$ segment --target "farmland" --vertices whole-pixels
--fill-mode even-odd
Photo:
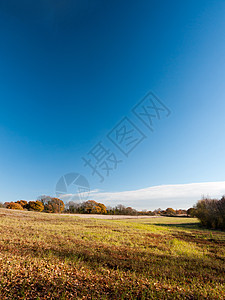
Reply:
[[[225,233],[221,231],[213,231],[200,228],[197,219],[172,217],[114,220],[86,218],[68,215],[61,215],[0,209],[0,299],[225,299]]]

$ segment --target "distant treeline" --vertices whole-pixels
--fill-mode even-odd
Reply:
[[[194,216],[198,218],[203,226],[214,229],[220,229],[225,230],[225,196],[223,196],[220,200],[216,199],[203,198],[202,200],[198,201],[196,205],[192,208],[191,208],[189,212],[191,216]]]
[[[106,207],[104,204],[91,200],[79,203],[75,202],[71,202],[64,204],[64,202],[60,199],[48,196],[41,196],[35,201],[19,200],[15,202],[5,202],[4,204],[0,203],[0,207],[11,209],[26,210],[42,212],[55,213],[82,214],[97,214],[120,215],[147,215],[152,216],[156,215],[167,216],[182,216],[197,217],[200,221],[202,225],[208,228],[225,230],[225,195],[220,200],[216,199],[203,198],[203,199],[197,202],[197,204],[187,210],[181,209],[174,210],[173,208],[168,208],[165,210],[160,209],[160,208],[153,211],[149,211],[145,210],[139,211],[131,207],[126,207],[120,204],[114,207]]]
[[[48,196],[41,196],[35,201],[29,201],[29,202],[25,200],[19,200],[15,202],[6,202],[3,204],[0,203],[0,207],[3,207],[9,209],[25,210],[42,212],[42,211],[50,213],[59,213],[64,211],[65,207],[64,202],[60,199]]]
[[[131,207],[126,207],[120,204],[114,207],[107,207],[103,204],[97,202],[93,200],[89,200],[81,203],[71,202],[64,204],[64,202],[60,199],[48,196],[41,196],[35,201],[19,200],[15,202],[6,202],[3,204],[0,203],[0,207],[11,209],[26,210],[43,212],[54,213],[60,213],[62,212],[72,214],[97,214],[120,215],[162,215],[166,216],[187,215],[187,211],[182,209],[175,210],[171,208],[168,208],[165,210],[160,209],[160,208],[153,211],[149,211],[145,210],[139,211]]]
[[[173,215],[178,215],[187,214],[187,210],[178,209],[180,210],[175,210],[171,208],[167,208],[166,210],[161,210],[160,208],[153,211],[149,211],[145,210],[139,211],[131,207],[124,207],[126,206],[120,204],[114,207],[109,207],[111,206],[106,207],[103,203],[99,203],[93,200],[90,200],[85,202],[80,203],[72,202],[67,203],[65,208],[65,212],[70,213],[85,213],[98,214],[119,215],[168,215],[172,216]]]

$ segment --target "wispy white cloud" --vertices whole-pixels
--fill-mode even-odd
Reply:
[[[220,182],[215,182],[193,183],[186,184],[164,185],[154,186],[142,189],[128,191],[114,192],[94,192],[90,193],[90,198],[97,201],[101,201],[104,203],[111,205],[115,205],[119,203],[126,205],[132,205],[137,208],[142,209],[153,209],[159,207],[158,204],[163,208],[169,205],[176,207],[188,207],[193,205],[197,200],[201,199],[202,195],[213,197],[221,197],[225,192],[225,181]]]
[[[159,207],[164,208],[168,207],[168,206],[176,208],[186,208],[190,207],[194,204],[203,196],[216,197],[220,197],[225,194],[225,180],[220,182],[214,182],[194,183],[184,184],[166,185],[152,186],[147,188],[135,190],[128,191],[114,192],[101,192],[98,190],[94,190],[90,191],[88,198],[101,202],[107,205],[114,206],[118,204],[122,204],[127,206],[131,206],[137,209],[155,209]],[[68,194],[63,196],[64,200],[65,200],[69,197],[73,196]],[[77,196],[73,195],[75,200]]]

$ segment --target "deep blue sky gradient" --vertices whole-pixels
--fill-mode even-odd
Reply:
[[[6,0],[0,2],[0,137],[1,141],[0,154],[0,201],[14,201],[20,199],[34,199],[41,194],[53,195],[56,182],[64,174],[70,172],[80,172],[88,178],[92,189],[99,189],[105,191],[119,191],[137,189],[157,185],[224,180],[225,158],[224,120],[225,102],[225,38],[225,1],[219,1],[58,1],[28,1]],[[154,133],[150,133],[139,123],[147,137],[113,173],[102,184],[85,168],[81,159],[94,145],[105,137],[121,118],[131,115],[130,110],[150,89],[173,111],[169,118],[158,122]]]

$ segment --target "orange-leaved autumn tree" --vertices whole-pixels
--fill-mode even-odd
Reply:
[[[50,213],[59,213],[63,211],[64,211],[65,206],[63,201],[62,200],[58,198],[54,198],[49,196],[40,196],[39,199],[42,203],[44,206],[44,211]]]
[[[12,209],[23,210],[23,207],[18,203],[11,202],[7,204],[6,208],[8,209]]]
[[[38,211],[40,212],[44,210],[44,206],[42,202],[37,200],[35,201],[29,201],[29,202],[26,207],[30,210]]]
[[[165,214],[172,216],[170,215],[175,215],[176,213],[174,209],[172,208],[167,208],[165,212],[167,213]]]
[[[106,214],[107,212],[105,205],[101,203],[99,203],[93,200],[89,200],[85,202],[81,205],[82,207],[82,211],[83,213],[100,214]]]
[[[23,207],[21,208],[26,208],[26,207],[28,203],[26,200],[19,200],[14,203],[17,203],[19,204]]]

